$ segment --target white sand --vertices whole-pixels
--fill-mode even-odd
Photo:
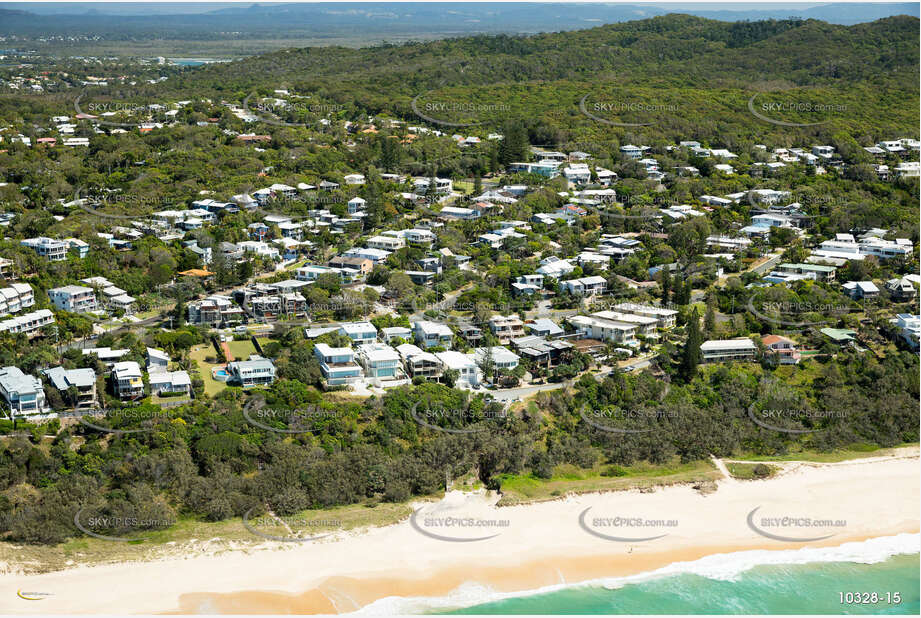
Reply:
[[[919,449],[911,448],[894,457],[832,464],[786,464],[783,475],[766,481],[721,481],[717,491],[706,496],[685,485],[644,493],[634,491],[587,495],[532,505],[496,509],[486,496],[450,493],[443,502],[425,507],[433,515],[508,520],[508,527],[493,529],[424,528],[436,534],[460,536],[499,535],[479,542],[446,542],[421,535],[409,522],[312,543],[266,543],[266,551],[240,552],[155,562],[78,568],[40,575],[0,577],[7,598],[6,611],[17,613],[153,613],[187,611],[283,611],[351,610],[388,595],[427,596],[445,594],[464,581],[476,581],[505,591],[533,589],[547,584],[640,572],[668,563],[724,551],[838,545],[846,541],[919,530]],[[768,528],[771,533],[799,538],[835,535],[821,542],[799,543],[771,540],[750,530],[746,517],[758,506],[757,518],[790,516],[847,521],[845,526],[810,528]],[[603,533],[634,538],[668,533],[665,537],[647,542],[624,543],[605,540],[589,534],[579,524],[580,513],[591,507],[587,521],[606,516],[678,521],[677,527],[617,528],[598,529]],[[16,599],[16,590],[51,593],[39,602]],[[291,604],[280,606],[285,596],[245,591],[281,592],[291,596]],[[243,593],[226,597],[216,606],[220,593]]]

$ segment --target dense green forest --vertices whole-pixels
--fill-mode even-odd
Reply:
[[[166,414],[157,409],[111,413],[108,420],[93,421],[118,429],[145,428],[149,431],[122,434],[103,432],[77,423],[58,432],[52,441],[39,441],[47,426],[8,440],[0,448],[0,524],[9,541],[57,543],[74,534],[74,513],[125,518],[129,521],[104,531],[112,535],[138,531],[131,518],[155,523],[189,516],[215,521],[267,508],[280,515],[333,505],[398,501],[443,490],[446,473],[455,478],[473,472],[489,487],[501,490],[503,474],[524,474],[549,479],[556,465],[569,464],[582,468],[602,467],[609,474],[640,460],[657,464],[739,454],[778,455],[795,445],[822,450],[861,442],[889,446],[917,440],[918,362],[915,355],[902,351],[879,361],[870,355],[844,352],[831,362],[806,361],[793,375],[812,375],[810,384],[737,366],[710,367],[685,386],[679,379],[670,384],[650,374],[618,375],[600,381],[589,375],[580,379],[572,392],[544,393],[518,415],[499,416],[487,401],[437,384],[402,387],[361,403],[325,398],[296,379],[282,379],[263,396],[271,415],[244,414],[246,394],[232,387],[213,400],[205,400]],[[768,430],[751,421],[752,408],[797,411],[771,423],[807,432],[796,434]],[[466,430],[459,433],[438,431],[419,422],[420,417],[429,425]]]

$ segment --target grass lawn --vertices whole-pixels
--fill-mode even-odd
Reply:
[[[475,182],[459,180],[454,182],[453,186],[456,191],[462,192],[466,194],[472,193]]]
[[[212,379],[212,369],[221,365],[218,363],[209,363],[204,360],[207,356],[216,357],[216,353],[211,343],[195,346],[190,351],[189,356],[198,366],[200,376],[204,383],[204,389],[206,394],[213,397],[225,388],[226,383]]]
[[[251,340],[248,339],[244,340],[226,342],[235,360],[245,360],[250,356],[257,353],[256,349]]]
[[[733,478],[744,480],[752,480],[768,478],[774,475],[778,471],[777,467],[766,464],[761,464],[739,463],[727,462],[726,467]],[[763,466],[768,469],[764,472],[763,468],[757,475],[755,471],[756,466]]]
[[[642,462],[631,466],[608,466],[590,470],[580,470],[569,465],[557,466],[552,477],[547,480],[537,478],[531,475],[507,475],[502,477],[500,490],[503,494],[499,504],[503,506],[529,502],[552,500],[565,495],[672,485],[682,483],[700,483],[720,479],[720,474],[709,460],[683,464],[677,461],[662,467]],[[604,470],[617,476],[602,476]]]
[[[880,457],[898,454],[898,448],[904,447],[917,446],[918,443],[906,443],[893,448],[880,448],[874,445],[864,444],[856,444],[826,452],[822,452],[810,449],[792,449],[788,454],[772,456],[743,455],[735,459],[763,462],[806,461],[818,463],[832,463],[869,457]]]

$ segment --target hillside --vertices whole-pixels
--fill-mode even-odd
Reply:
[[[622,122],[648,125],[630,137],[637,140],[694,135],[699,138],[752,137],[759,133],[780,137],[800,131],[829,136],[840,130],[885,133],[916,132],[919,57],[917,44],[918,18],[895,17],[853,26],[838,26],[814,20],[795,20],[727,23],[684,15],[672,15],[579,31],[529,36],[477,36],[423,43],[365,48],[310,48],[286,50],[190,72],[162,86],[179,93],[201,92],[238,102],[256,90],[269,94],[273,88],[284,88],[343,106],[348,111],[389,114],[418,121],[409,104],[419,94],[443,101],[473,101],[503,108],[503,113],[480,116],[443,116],[438,119],[462,124],[473,121],[497,128],[512,116],[543,127],[536,133],[576,135],[625,134],[621,127],[600,123],[579,112],[579,101],[588,93],[594,101],[621,101],[666,109],[641,118],[629,112],[609,119]],[[780,92],[801,102],[836,106],[839,113],[807,116],[787,115],[779,119],[800,123],[822,121],[820,127],[794,128],[766,124],[748,111],[748,99],[759,92]]]

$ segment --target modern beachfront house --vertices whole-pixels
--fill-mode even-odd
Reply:
[[[314,347],[314,354],[319,362],[321,371],[328,385],[335,386],[347,384],[362,378],[362,369],[355,361],[353,349],[345,347],[332,347],[323,343],[317,343]]]
[[[25,374],[18,367],[9,366],[0,368],[0,395],[5,403],[10,415],[22,417],[40,415],[48,412],[45,400],[45,394],[40,380],[33,376]]]
[[[247,360],[231,362],[227,364],[226,370],[229,376],[228,382],[233,382],[239,384],[245,388],[256,386],[263,386],[271,384],[275,380],[276,374],[276,369],[272,361],[261,356],[257,355],[251,355]]]

